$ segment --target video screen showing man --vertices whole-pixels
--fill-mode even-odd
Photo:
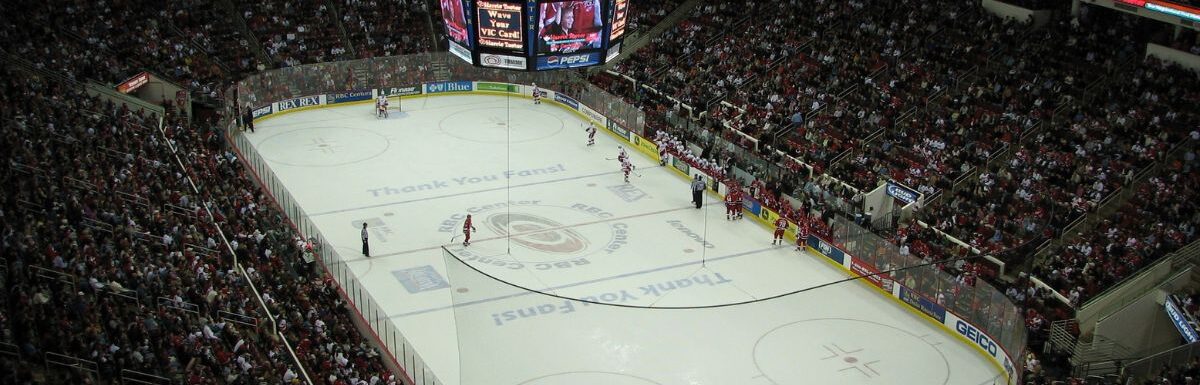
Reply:
[[[601,17],[600,0],[574,0],[539,4],[541,8],[539,24],[539,53],[570,53],[585,49],[599,49],[601,45],[601,35],[603,28]]]
[[[450,39],[462,45],[467,45],[468,37],[468,29],[462,2],[461,0],[440,0],[442,13],[445,25]]]

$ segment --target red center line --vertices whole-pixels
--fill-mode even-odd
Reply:
[[[636,214],[626,216],[603,218],[598,220],[535,230],[514,234],[507,236],[502,235],[488,238],[481,238],[471,242],[475,243],[503,239],[510,237],[517,237],[553,231],[570,228],[590,225],[600,223],[654,215],[689,209],[694,209],[694,206],[688,206]],[[423,251],[439,249],[445,245],[438,245],[434,246],[383,254],[369,258],[371,259],[400,255]],[[365,260],[368,258],[358,258],[347,262]]]

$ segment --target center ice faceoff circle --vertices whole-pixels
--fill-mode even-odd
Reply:
[[[755,363],[763,375],[776,384],[867,384],[884,383],[907,384],[945,384],[949,382],[950,368],[945,356],[933,343],[902,329],[876,322],[855,319],[829,318],[798,321],[780,326],[764,334],[755,345],[753,355]]]
[[[502,202],[471,207],[466,210],[472,217],[478,232],[474,234],[471,247],[454,247],[455,254],[468,264],[497,267],[514,270],[528,269],[541,270],[551,270],[577,268],[591,264],[598,259],[618,250],[627,243],[628,224],[618,220],[612,220],[612,214],[600,208],[584,204],[550,205],[537,200]],[[442,231],[454,232],[465,218],[465,214],[457,214],[443,221]]]
[[[535,109],[515,107],[496,107],[465,110],[448,115],[439,122],[439,129],[446,134],[464,140],[486,143],[516,143],[532,141],[550,137],[562,131],[566,125],[563,119],[549,113]]]

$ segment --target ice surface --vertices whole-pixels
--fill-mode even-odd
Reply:
[[[404,100],[404,113],[376,120],[369,104],[319,109],[277,116],[260,124],[249,140],[376,300],[383,302],[384,317],[404,334],[444,384],[992,384],[999,371],[970,347],[862,284],[850,282],[757,303],[703,310],[638,309],[586,304],[571,299],[660,308],[727,304],[766,298],[846,278],[844,272],[790,245],[771,246],[770,232],[750,219],[727,222],[722,205],[710,196],[704,210],[692,207],[686,179],[631,150],[637,173],[625,184],[616,160],[618,141],[600,129],[596,146],[586,146],[585,122],[558,106],[499,96],[466,95]],[[365,220],[370,227],[372,258],[360,256],[359,229]],[[469,247],[462,246],[461,226],[469,212],[477,229]],[[479,271],[443,259],[443,245]],[[522,287],[564,297],[558,298],[525,291],[488,276]]]

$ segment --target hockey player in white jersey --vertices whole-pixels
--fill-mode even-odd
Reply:
[[[382,94],[377,97],[376,102],[376,106],[377,118],[388,118],[388,97]]]

